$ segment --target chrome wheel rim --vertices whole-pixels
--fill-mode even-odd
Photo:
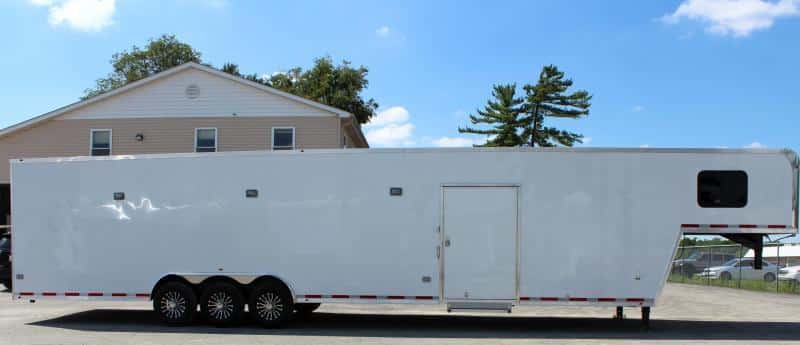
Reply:
[[[261,319],[270,321],[279,319],[284,311],[284,305],[281,298],[277,295],[269,291],[258,296],[256,300],[256,312]]]
[[[209,298],[207,304],[208,312],[210,317],[217,320],[224,320],[228,319],[233,315],[234,307],[233,297],[229,294],[223,291],[219,291],[212,294]]]
[[[187,302],[183,295],[176,291],[169,291],[163,295],[160,301],[160,307],[161,313],[170,319],[178,319],[182,317],[187,310]]]

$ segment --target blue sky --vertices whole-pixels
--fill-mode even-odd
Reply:
[[[217,0],[112,1],[106,0],[13,0],[0,3],[0,31],[4,32],[0,85],[0,128],[70,103],[80,98],[84,90],[110,71],[109,60],[112,54],[168,32],[202,51],[204,60],[218,66],[228,61],[238,63],[242,72],[271,74],[297,65],[308,67],[315,57],[329,55],[337,60],[345,59],[370,67],[368,95],[381,103],[381,117],[365,128],[373,146],[424,146],[467,145],[480,138],[457,133],[456,127],[467,124],[467,114],[484,105],[494,83],[533,83],[542,65],[557,64],[577,85],[595,95],[590,115],[585,119],[548,122],[586,135],[585,146],[666,147],[743,147],[751,145],[800,149],[796,132],[800,107],[797,84],[800,79],[800,0],[706,0],[582,2],[546,1],[493,2],[433,1],[390,2],[362,1],[277,2]]]

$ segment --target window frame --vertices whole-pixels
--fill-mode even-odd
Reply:
[[[697,206],[701,208],[720,209],[739,209],[747,207],[749,203],[749,185],[750,187],[749,174],[745,170],[737,169],[724,170],[718,169],[710,169],[708,170],[699,170],[696,176],[696,200]],[[701,176],[705,173],[733,173],[742,174],[744,177],[745,186],[744,191],[744,203],[740,205],[739,204],[718,206],[716,205],[705,205],[701,201]]]
[[[113,153],[113,130],[109,128],[105,129],[90,129],[89,148],[90,157],[91,156],[101,157],[106,156],[111,156]],[[95,155],[94,152],[95,149],[94,144],[94,136],[96,132],[109,132],[109,140],[108,155]],[[97,149],[100,150],[100,148]]]
[[[198,153],[219,152],[218,133],[218,128],[214,127],[198,127],[200,128],[195,128],[194,133],[194,153]],[[214,130],[214,142],[213,151],[198,151],[199,146],[198,145],[198,133],[202,130]],[[208,148],[207,146],[203,148]]]
[[[296,148],[296,127],[289,127],[283,126],[285,127],[272,127],[271,130],[270,146],[272,151],[295,150]],[[276,130],[284,130],[286,129],[291,129],[292,133],[292,143],[291,147],[281,146],[276,149],[275,142],[276,136],[275,134]]]

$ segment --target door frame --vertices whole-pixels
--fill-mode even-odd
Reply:
[[[445,248],[444,244],[445,236],[445,193],[447,188],[513,188],[515,192],[516,202],[516,217],[515,221],[516,225],[515,234],[515,274],[514,293],[513,302],[518,305],[520,296],[521,262],[521,204],[520,199],[522,186],[518,183],[444,183],[440,185],[440,200],[439,223],[438,229],[439,241],[437,247],[439,266],[439,298],[442,303],[447,302],[444,289],[445,287]]]

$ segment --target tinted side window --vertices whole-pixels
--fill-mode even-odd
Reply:
[[[699,206],[706,208],[739,208],[743,207],[747,204],[748,190],[748,179],[747,174],[743,171],[710,171],[701,171],[698,175],[698,191],[697,197]]]

